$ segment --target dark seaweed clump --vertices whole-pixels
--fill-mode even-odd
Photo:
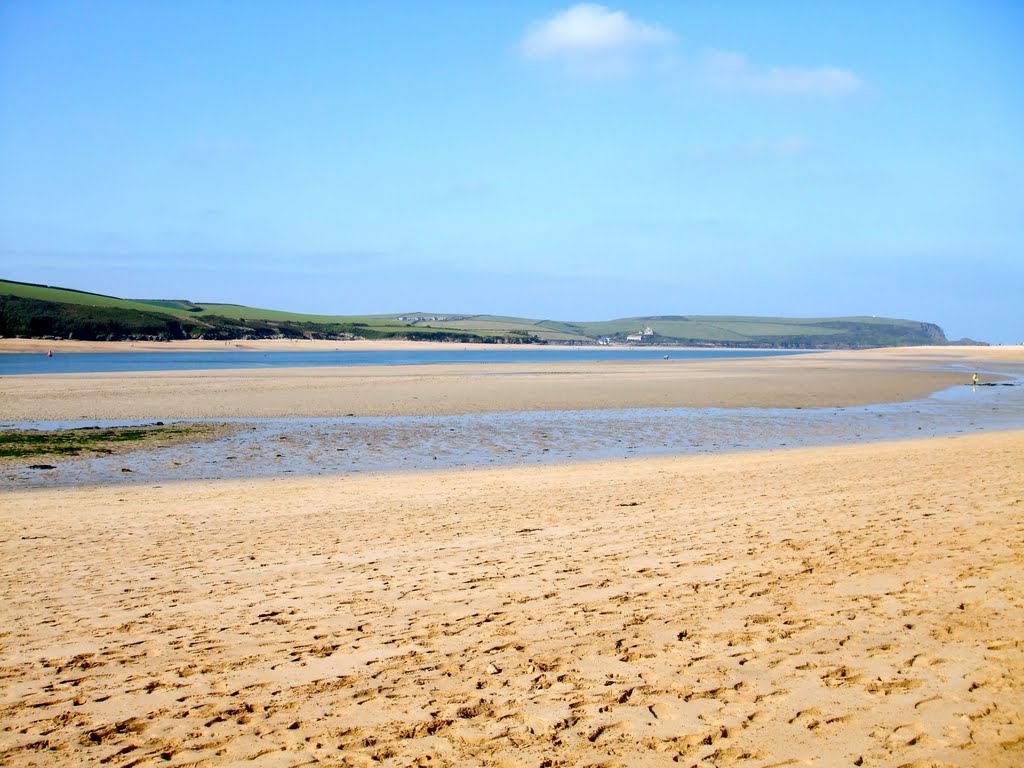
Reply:
[[[200,437],[210,430],[210,425],[168,425],[158,422],[151,425],[107,428],[91,427],[57,430],[14,430],[0,431],[0,458],[20,458],[45,455],[78,456],[84,453],[97,455],[114,453],[116,449],[130,443],[153,442],[167,439],[176,440],[189,437]]]

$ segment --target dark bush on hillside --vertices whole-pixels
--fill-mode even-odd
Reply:
[[[60,303],[4,295],[0,300],[0,336],[42,337],[49,336],[87,340],[117,340],[135,338],[148,338],[166,340],[188,338],[187,330],[177,320],[157,313]]]

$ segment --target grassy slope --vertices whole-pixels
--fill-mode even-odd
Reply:
[[[584,341],[603,336],[620,336],[651,326],[661,339],[710,343],[739,344],[746,342],[756,343],[759,338],[812,337],[843,337],[851,334],[852,324],[909,329],[922,325],[915,321],[870,317],[824,318],[790,318],[723,316],[664,316],[624,318],[606,321],[567,322],[492,315],[456,315],[441,313],[408,313],[426,317],[451,317],[459,319],[418,322],[414,324],[398,320],[399,314],[356,316],[307,314],[226,304],[197,303],[186,300],[129,300],[86,292],[0,280],[0,295],[10,295],[56,302],[164,313],[173,317],[194,320],[211,314],[237,320],[329,324],[360,323],[376,331],[408,332],[417,330],[449,329],[474,333],[483,336],[497,336],[516,331],[536,336],[547,341]]]
[[[581,337],[578,332],[569,332],[544,326],[541,321],[523,318],[487,315],[474,315],[463,319],[440,322],[431,322],[425,324],[460,329],[482,334],[520,331],[548,341],[579,341]]]
[[[801,336],[806,337],[844,336],[852,332],[844,325],[861,324],[889,327],[915,328],[921,325],[917,322],[897,319],[864,317],[826,318],[784,318],[721,316],[692,316],[688,317],[637,317],[598,322],[544,323],[550,328],[566,331],[573,330],[588,336],[614,336],[618,334],[639,332],[648,325],[660,336],[683,340],[729,343],[740,343],[766,337]]]
[[[93,293],[0,280],[0,295],[10,295],[59,303],[74,304],[149,312],[157,311],[177,317],[186,317],[193,313],[173,307],[161,307],[149,302],[122,299]]]
[[[138,299],[125,299],[104,295],[67,289],[0,280],[0,295],[8,295],[54,302],[162,313],[179,318],[195,318],[210,315],[239,319],[322,323],[364,322],[373,326],[403,327],[408,324],[392,321],[393,316],[374,316],[366,317],[315,315],[247,307],[231,304],[198,303],[186,300]]]

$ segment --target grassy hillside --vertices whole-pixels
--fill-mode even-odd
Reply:
[[[159,311],[163,313],[183,316],[187,313],[185,309],[174,306],[180,304],[189,304],[189,302],[145,302],[129,300],[71,289],[50,287],[41,285],[0,280],[0,296],[11,296],[48,302],[148,312]],[[158,308],[159,304],[165,305]]]
[[[520,343],[533,340],[528,335],[509,330],[486,328],[472,330],[435,324],[416,324],[398,320],[394,315],[364,316],[326,316],[262,309],[230,304],[199,303],[180,299],[132,300],[63,288],[0,280],[0,336],[77,338],[83,340],[149,339],[170,340],[193,338],[219,339],[288,338],[370,339],[389,338],[475,342]]]
[[[873,317],[805,318],[800,319],[723,316],[653,316],[629,318],[602,322],[560,323],[551,325],[561,330],[571,329],[590,337],[607,337],[616,342],[625,341],[627,336],[650,328],[654,333],[645,337],[641,343],[648,344],[663,342],[698,345],[803,348],[828,347],[862,347],[943,344],[947,341],[940,328],[932,324],[916,321]]]
[[[568,332],[546,326],[543,321],[505,316],[483,315],[460,316],[430,315],[425,317],[444,317],[444,320],[418,320],[413,323],[416,327],[442,327],[453,328],[479,334],[508,333],[520,334],[547,342],[581,342],[581,334],[577,332]],[[424,315],[402,315],[409,318],[420,317]]]
[[[57,337],[87,339],[151,338],[156,339],[206,338],[224,339],[285,337],[298,338],[395,338],[512,343],[598,343],[606,340],[614,344],[797,348],[844,348],[940,344],[948,343],[941,329],[927,322],[875,317],[802,318],[722,316],[656,316],[573,322],[490,315],[469,315],[421,312],[359,316],[306,314],[217,303],[200,303],[182,299],[126,299],[69,289],[0,280],[0,336]],[[639,340],[627,337],[643,333]]]

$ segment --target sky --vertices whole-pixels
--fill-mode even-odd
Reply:
[[[591,321],[641,315],[891,316],[939,323],[949,337],[1024,343],[1024,3],[1013,0],[815,2],[752,0],[573,3],[521,1],[170,0],[130,1],[13,0],[0,4],[0,278],[68,287],[129,298],[182,298],[313,313],[460,312]]]

